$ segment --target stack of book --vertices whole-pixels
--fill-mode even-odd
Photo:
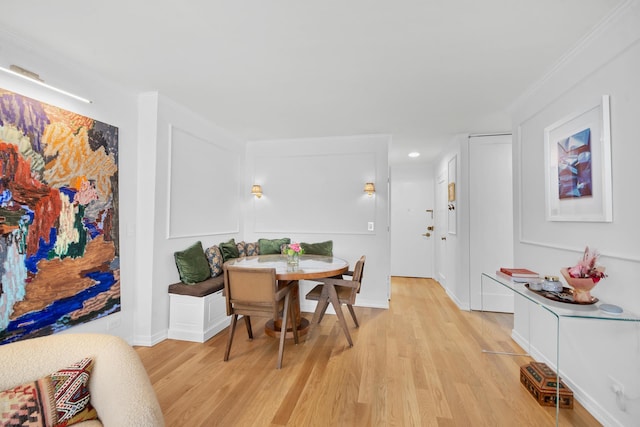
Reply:
[[[527,282],[533,279],[540,278],[539,274],[533,271],[523,268],[501,268],[497,273],[502,276],[510,279],[516,282]]]

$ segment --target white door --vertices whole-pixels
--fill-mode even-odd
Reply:
[[[390,205],[391,219],[391,275],[396,276],[429,278],[433,277],[433,246],[434,236],[424,236],[428,232],[427,227],[433,226],[433,211],[434,197],[433,172],[431,166],[425,165],[413,165],[393,168],[391,172],[391,201]]]
[[[483,272],[494,273],[501,267],[513,267],[513,199],[512,176],[512,138],[510,134],[473,137],[469,137],[469,145],[470,247],[470,301],[471,309],[505,312],[513,312],[513,293],[504,287],[486,281],[481,287],[481,276]]]
[[[447,203],[447,170],[446,168],[438,173],[435,189],[435,210],[434,215],[435,219],[434,234],[434,243],[437,247],[436,252],[436,275],[435,279],[447,290],[447,246],[446,242],[447,234],[447,220],[448,216]]]

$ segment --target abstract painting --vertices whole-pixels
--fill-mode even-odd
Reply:
[[[118,211],[118,128],[0,88],[0,344],[50,334],[120,311]]]
[[[612,222],[612,185],[611,154],[610,113],[610,100],[608,95],[603,95],[600,101],[592,103],[582,110],[557,121],[544,129],[546,221],[607,222]]]
[[[591,168],[591,158],[590,129],[588,128],[568,137],[558,141],[558,167],[559,199],[583,197],[592,196]]]

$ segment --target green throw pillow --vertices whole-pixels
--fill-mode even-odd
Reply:
[[[178,269],[181,281],[187,284],[194,284],[205,280],[212,276],[209,268],[209,264],[200,241],[198,241],[185,250],[174,253],[175,262]]]
[[[220,243],[219,246],[224,262],[234,258],[239,258],[239,251],[234,239],[232,237],[228,242]]]
[[[332,248],[333,244],[332,240],[316,243],[303,243],[305,242],[300,243],[301,248],[303,249],[305,254],[314,255],[333,256]]]
[[[258,241],[259,251],[260,255],[275,254],[281,254],[281,249],[282,245],[291,243],[291,240],[288,238],[283,238],[279,239],[259,239]]]

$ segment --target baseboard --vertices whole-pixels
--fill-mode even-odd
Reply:
[[[170,329],[168,332],[168,338],[172,339],[195,342],[201,343],[205,342],[229,326],[229,322],[226,318],[212,325],[207,330],[203,331],[184,330],[176,329]]]
[[[140,346],[151,347],[163,341],[168,338],[167,330],[165,330],[152,335],[138,335],[134,336],[131,345],[136,346]]]
[[[464,303],[458,299],[456,295],[452,293],[447,289],[443,288],[448,296],[456,305],[460,310],[466,311],[470,311],[470,306],[468,303]]]

